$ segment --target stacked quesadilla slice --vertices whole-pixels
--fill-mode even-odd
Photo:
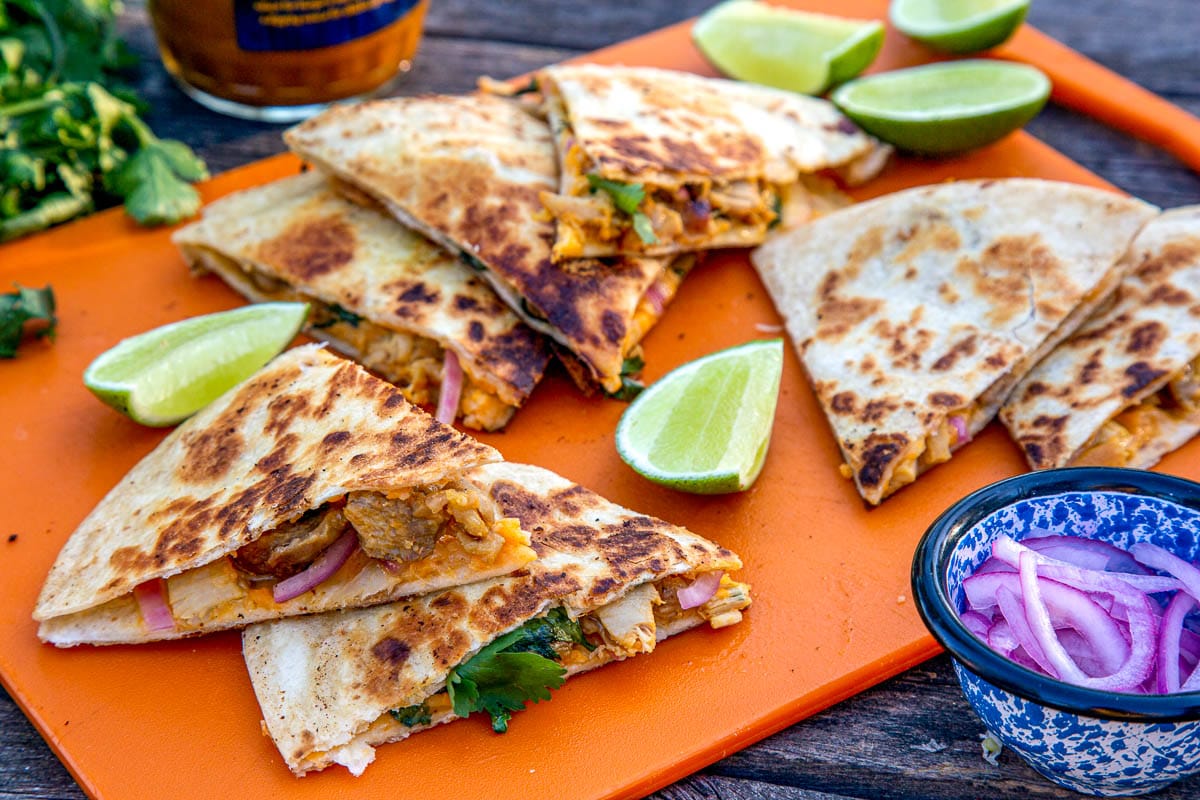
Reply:
[[[625,254],[661,254],[720,247],[752,246],[761,243],[769,227],[804,222],[829,190],[801,180],[822,171],[842,168],[858,182],[874,176],[891,150],[864,133],[827,101],[766,87],[653,68],[576,64],[547,67],[537,77],[559,154],[561,177],[558,192],[543,192],[542,200],[557,222],[555,259]]]
[[[550,356],[546,342],[500,301],[490,287],[456,256],[374,210],[344,200],[320,173],[308,172],[230,195],[206,206],[203,219],[177,231],[172,237],[195,272],[212,271],[250,301],[302,300],[313,306],[305,330],[395,383],[411,403],[433,405],[447,399],[464,426],[486,430],[502,428],[539,382]],[[461,371],[462,380],[456,384],[451,379]]]
[[[844,469],[866,501],[875,505],[934,465],[947,460],[993,417],[1020,378],[1103,302],[1124,276],[1122,258],[1135,234],[1157,211],[1143,202],[1083,186],[1029,179],[954,182],[902,191],[834,213],[780,235],[752,253],[752,259],[785,321],[846,462]]]
[[[1001,419],[1023,451],[1032,469],[1071,466],[1115,466],[1148,468],[1200,432],[1200,205],[1170,210],[1148,223],[1136,238],[1126,258],[1127,276],[1118,288],[1112,304],[1096,314],[1027,374],[1000,412]]]
[[[489,95],[399,98],[336,107],[287,131],[285,141],[299,155],[333,177],[342,191],[357,201],[379,205],[404,224],[455,252],[478,272],[526,323],[551,337],[582,364],[582,373],[611,393],[621,389],[622,372],[645,332],[657,321],[695,259],[690,253],[676,258],[623,258],[607,262],[585,259],[556,264],[550,259],[555,225],[543,210],[540,195],[557,187],[559,170],[549,126],[512,100]]]
[[[503,515],[490,495],[462,477],[465,469],[501,459],[498,453],[412,407],[395,387],[313,344],[288,351],[173,431],[117,484],[70,536],[49,573],[34,611],[42,640],[61,646],[172,639],[282,617],[379,603],[512,572],[536,557],[516,517]]]
[[[738,556],[682,528],[624,509],[557,475],[536,467],[497,462],[470,470],[466,478],[488,494],[503,514],[516,516],[531,533],[538,560],[509,576],[374,608],[286,620],[247,628],[243,635],[244,655],[269,734],[292,771],[299,775],[338,763],[359,775],[374,758],[374,747],[481,710],[490,716],[493,729],[503,732],[510,716],[528,701],[547,700],[567,676],[652,650],[661,639],[706,623],[715,629],[736,623],[750,600],[748,587],[725,574],[740,567]]]

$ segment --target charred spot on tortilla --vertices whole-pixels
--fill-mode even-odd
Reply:
[[[277,262],[285,272],[306,280],[335,271],[354,260],[357,244],[357,239],[353,230],[342,216],[334,215],[313,220],[301,225],[291,227],[273,239],[264,242],[259,246],[257,255],[260,260]]]
[[[861,466],[858,472],[859,482],[866,486],[879,486],[885,472],[909,443],[909,439],[902,434],[883,435],[872,433],[866,437],[861,458]]]
[[[1141,355],[1150,355],[1157,351],[1158,347],[1168,337],[1168,329],[1160,322],[1152,320],[1137,326],[1131,331],[1126,348],[1126,353]]]
[[[1131,397],[1137,394],[1143,389],[1167,374],[1165,370],[1154,369],[1145,362],[1139,361],[1127,367],[1123,373],[1131,380],[1121,389],[1121,393],[1127,397]]]
[[[966,399],[957,394],[946,392],[937,392],[930,395],[928,399],[931,405],[949,408],[957,408],[965,405]]]
[[[847,391],[835,393],[830,402],[830,406],[836,413],[843,414],[854,414],[856,407],[856,396],[853,392]]]

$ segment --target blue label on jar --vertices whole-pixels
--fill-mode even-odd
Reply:
[[[317,49],[353,40],[365,36],[391,24],[406,14],[417,5],[418,0],[234,0],[235,27],[238,45],[242,50],[255,52]]]

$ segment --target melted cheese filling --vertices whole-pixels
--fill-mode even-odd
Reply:
[[[339,313],[339,309],[272,276],[205,248],[199,266],[217,273],[243,294],[262,301],[306,302],[312,309],[305,326],[306,332],[315,337],[325,339],[345,350],[358,361],[396,385],[407,400],[418,405],[436,405],[440,389],[445,350],[436,340],[413,333],[386,328],[361,317]],[[469,373],[470,363],[461,358],[464,375],[458,413],[464,426],[491,431],[505,427],[516,408],[504,402],[483,382]]]
[[[1133,462],[1144,447],[1155,439],[1162,428],[1171,423],[1188,422],[1200,425],[1200,357],[1170,379],[1167,385],[1139,403],[1124,410],[1111,420],[1107,421],[1068,463],[1068,466],[1126,466]]]
[[[658,641],[701,618],[715,629],[734,624],[741,620],[741,611],[750,604],[749,587],[723,574],[718,590],[710,600],[695,609],[680,609],[676,596],[677,590],[693,582],[691,577],[672,576],[655,583],[636,587],[617,600],[579,618],[586,637],[593,649],[574,643],[562,655],[560,661],[569,675],[584,671],[637,654],[651,652]],[[395,719],[390,712],[385,712],[347,744],[335,749],[307,754],[301,761],[317,768],[329,762],[341,764],[357,776],[373,759],[373,749],[364,760],[364,747],[405,738],[410,734],[456,719],[448,694],[442,689],[422,700],[430,717],[430,723],[409,726]]]
[[[923,441],[912,447],[896,462],[888,479],[881,497],[886,497],[906,485],[915,481],[918,475],[931,467],[949,460],[954,450],[966,441],[960,441],[957,430],[950,420],[956,416],[962,419],[969,432],[972,426],[972,415],[977,409],[973,407],[954,412],[948,415],[935,430],[928,434]]]

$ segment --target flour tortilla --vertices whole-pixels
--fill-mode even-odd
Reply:
[[[542,198],[558,222],[555,257],[598,257],[619,254],[659,254],[719,247],[752,246],[762,242],[769,228],[808,221],[810,215],[784,210],[820,206],[822,195],[814,185],[801,184],[801,177],[840,168],[859,182],[869,179],[882,167],[890,150],[856,127],[826,100],[756,85],[655,68],[564,63],[538,72],[538,84],[546,98],[546,110],[557,139],[562,173],[558,194]],[[655,235],[652,242],[634,232],[630,215],[615,208],[611,198],[588,183],[588,176],[641,187],[645,195],[640,207]]]
[[[1200,432],[1200,392],[1197,360],[1200,356],[1200,205],[1169,210],[1146,225],[1126,256],[1128,275],[1118,288],[1112,305],[1092,317],[1025,376],[999,414],[1033,469],[1089,464],[1149,468]],[[1120,447],[1126,458],[1106,461],[1100,452],[1083,455],[1098,434],[1110,423],[1122,426],[1107,432],[1123,438],[1127,432],[1135,439]],[[1139,418],[1122,413],[1141,406],[1153,419],[1141,419],[1142,436],[1135,424]]]
[[[861,495],[873,505],[966,442],[991,419],[1018,380],[1104,301],[1124,275],[1120,260],[1137,231],[1157,212],[1151,205],[1098,189],[1031,179],[958,182],[910,189],[842,210],[782,235],[753,252],[752,258],[786,324]],[[964,426],[968,436],[957,435],[956,424]]]
[[[388,711],[418,704],[443,689],[449,671],[493,640],[554,608],[565,608],[573,619],[637,593],[640,586],[677,576],[738,569],[741,563],[735,554],[682,528],[625,509],[549,471],[531,466],[499,462],[474,469],[469,477],[490,492],[505,513],[517,516],[532,535],[539,558],[518,574],[372,609],[314,616],[252,626],[243,633],[243,651],[267,729],[290,768],[299,775],[339,762],[358,774],[374,759],[374,746],[405,738],[413,731],[458,718],[450,712],[435,714],[429,724],[411,729],[391,718]],[[652,649],[655,640],[703,623],[706,617],[692,609],[651,634],[643,650]],[[621,657],[602,646],[590,661],[568,668],[571,674]],[[750,602],[746,587],[739,584],[738,610]]]
[[[70,536],[48,574],[34,613],[41,639],[62,646],[171,639],[283,616],[375,603],[511,572],[534,558],[523,531],[510,538],[491,563],[463,557],[461,550],[440,546],[429,556],[392,571],[370,558],[358,573],[339,572],[315,590],[279,604],[245,588],[227,598],[229,605],[200,611],[198,620],[179,620],[178,593],[224,595],[231,567],[225,557],[270,531],[352,491],[397,494],[411,488],[438,485],[457,478],[469,467],[501,459],[496,451],[440,423],[407,402],[395,387],[315,345],[293,348],[177,428],[118,483]],[[150,630],[143,622],[131,593],[138,584],[166,577],[177,626],[168,630]]]
[[[631,258],[605,262],[587,258],[555,265],[550,259],[555,223],[547,218],[538,195],[558,186],[558,165],[549,126],[509,99],[488,95],[397,98],[335,107],[285,132],[285,141],[297,154],[350,187],[352,200],[365,195],[406,225],[464,257],[526,323],[556,340],[581,360],[595,382],[612,392],[620,389],[622,367],[694,261],[690,254],[677,258]],[[655,286],[656,303],[645,296]]]
[[[305,330],[399,385],[409,401],[436,404],[444,349],[454,351],[467,378],[460,410],[468,427],[497,430],[528,397],[540,379],[551,355],[545,341],[500,301],[488,286],[454,255],[377,212],[347,201],[336,193],[320,173],[308,172],[229,195],[205,207],[203,219],[177,231],[172,238],[195,271],[213,271],[251,301],[306,299],[315,306]],[[340,309],[360,319],[345,322],[329,309]],[[482,402],[489,415],[470,411]]]

